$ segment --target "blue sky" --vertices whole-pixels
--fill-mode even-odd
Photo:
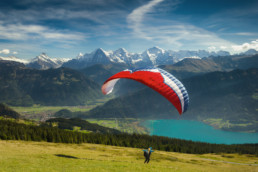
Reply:
[[[125,48],[130,52],[142,52],[148,48],[156,46],[169,50],[195,50],[204,49],[212,51],[225,50],[235,53],[245,51],[250,48],[258,49],[258,0],[144,0],[40,0],[0,0],[0,56],[14,55],[21,58],[29,59],[38,55],[42,52],[46,52],[49,56],[54,57],[73,58],[81,52],[83,53],[90,52],[100,47],[106,50],[115,50],[121,47]]]

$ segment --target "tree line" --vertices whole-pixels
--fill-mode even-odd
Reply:
[[[105,133],[107,134],[95,133],[84,133],[60,129],[56,127],[37,126],[29,125],[24,124],[2,119],[0,122],[0,140],[14,140],[37,141],[42,141],[60,143],[74,143],[78,144],[83,143],[89,143],[109,145],[125,147],[141,148],[147,148],[151,146],[156,150],[169,151],[185,153],[197,154],[210,153],[229,153],[250,154],[254,154],[258,157],[258,144],[238,144],[234,145],[214,144],[205,143],[189,141],[158,136],[153,136],[137,134],[126,134],[128,133],[115,134]]]

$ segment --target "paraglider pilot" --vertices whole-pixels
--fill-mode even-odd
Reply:
[[[143,163],[149,163],[150,159],[151,153],[155,151],[152,150],[152,147],[149,147],[148,150],[143,150],[144,152],[145,162]]]

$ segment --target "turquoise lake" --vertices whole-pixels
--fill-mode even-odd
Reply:
[[[170,137],[171,138],[175,138],[188,140],[204,142],[222,144],[233,144],[254,143],[258,143],[258,133],[248,133],[232,132],[215,129],[213,127],[206,124],[198,121],[186,120],[176,120],[168,119],[170,120],[165,119],[167,120],[149,120],[145,122],[145,126],[149,128],[150,130],[150,134],[153,135]]]

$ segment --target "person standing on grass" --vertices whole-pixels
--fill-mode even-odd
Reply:
[[[145,162],[143,163],[149,163],[150,159],[151,153],[155,151],[152,150],[152,147],[149,147],[148,150],[143,150],[144,152]]]

